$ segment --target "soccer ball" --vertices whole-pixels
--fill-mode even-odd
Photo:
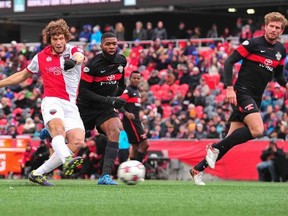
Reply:
[[[121,163],[118,169],[118,173],[117,174],[119,179],[123,181],[125,184],[130,185],[134,185],[143,180],[144,179],[146,170],[144,166],[141,162],[134,160],[131,160]]]

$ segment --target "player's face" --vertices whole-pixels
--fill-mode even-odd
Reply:
[[[265,37],[267,40],[272,42],[278,40],[279,36],[282,34],[284,29],[282,27],[282,23],[277,21],[273,21],[275,22],[270,22],[266,25],[265,26]]]
[[[59,34],[61,35],[55,35],[51,37],[51,44],[53,52],[57,53],[55,54],[60,54],[64,51],[66,43],[66,40],[64,34]]]
[[[118,45],[116,37],[107,37],[109,38],[105,38],[101,44],[102,52],[103,50],[104,54],[111,56],[115,56],[116,54]]]
[[[131,76],[130,80],[130,84],[133,86],[138,86],[140,82],[141,77],[140,74],[133,73]]]

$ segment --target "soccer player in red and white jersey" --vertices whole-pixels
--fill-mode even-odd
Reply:
[[[54,169],[63,164],[65,175],[71,175],[76,167],[83,162],[83,158],[79,157],[75,158],[72,157],[73,152],[77,151],[84,143],[85,136],[84,127],[76,103],[76,99],[81,73],[81,65],[85,58],[82,49],[67,43],[71,38],[68,25],[63,18],[55,21],[51,21],[43,30],[42,35],[46,38],[48,45],[42,51],[35,55],[31,62],[25,69],[6,78],[0,81],[0,87],[4,87],[17,84],[22,82],[36,74],[40,73],[43,79],[43,83],[44,91],[41,109],[45,126],[49,131],[52,138],[52,147],[54,151],[49,160],[37,169],[32,171],[29,176],[29,180],[44,186],[54,186],[46,180],[45,173],[49,173]],[[65,143],[65,139],[67,139],[68,144]]]

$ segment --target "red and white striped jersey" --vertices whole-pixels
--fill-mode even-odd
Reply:
[[[40,53],[36,54],[26,69],[33,74],[40,73],[42,77],[44,90],[43,98],[48,97],[55,97],[67,100],[73,103],[76,103],[76,98],[78,91],[78,87],[81,75],[81,65],[77,65],[73,68],[67,71],[64,70],[64,63],[65,59],[70,59],[75,52],[79,52],[83,53],[83,50],[80,48],[66,43],[66,47],[63,53],[59,55],[52,54],[52,50],[51,46],[46,46]]]

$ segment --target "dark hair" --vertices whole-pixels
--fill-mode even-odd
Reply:
[[[102,43],[105,38],[115,37],[117,36],[113,33],[111,32],[107,32],[103,34],[101,38],[101,41]]]
[[[130,77],[131,79],[132,75],[133,74],[140,74],[141,76],[141,73],[139,71],[135,70],[131,72]]]

